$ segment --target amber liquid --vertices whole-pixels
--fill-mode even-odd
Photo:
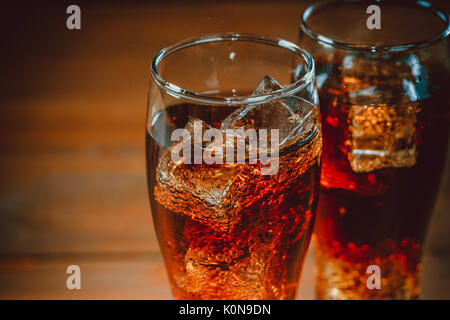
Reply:
[[[381,158],[369,165],[376,166],[375,171],[363,167],[370,162],[359,161],[352,165],[352,142],[352,133],[359,140],[365,134],[362,129],[353,127],[358,120],[350,115],[361,107],[343,102],[345,89],[332,89],[324,85],[320,93],[323,133],[324,138],[322,164],[321,191],[314,237],[315,241],[317,266],[317,299],[417,299],[420,293],[421,257],[427,227],[438,190],[445,162],[449,130],[448,120],[450,103],[448,92],[438,92],[432,97],[410,105],[393,107],[412,108],[414,124],[410,129],[403,122],[404,130],[411,130],[411,138],[414,145],[413,159],[403,154],[396,160]],[[381,289],[369,289],[367,285],[367,267],[371,265],[379,265],[381,273]],[[388,111],[382,109],[361,111],[366,125],[377,117],[388,117]],[[380,137],[396,139],[392,123],[388,123]],[[394,165],[377,166],[384,161],[398,164]]]
[[[197,117],[216,127],[234,110],[229,108],[209,107],[183,104],[169,107],[159,116],[146,136],[148,185],[152,212],[158,239],[168,273],[174,299],[294,299],[296,293],[302,265],[310,239],[317,204],[320,174],[319,165],[320,149],[306,167],[298,155],[307,155],[311,148],[321,148],[320,129],[313,137],[292,149],[280,152],[280,168],[277,174],[265,180],[244,175],[252,165],[244,164],[239,179],[233,179],[233,193],[229,194],[233,215],[231,209],[215,216],[213,205],[209,216],[200,213],[202,197],[191,193],[186,189],[180,193],[176,187],[168,191],[161,183],[161,162],[167,150],[167,132],[175,128],[183,128],[188,121],[188,115]],[[220,180],[222,172],[233,177],[233,171],[227,170],[224,165],[209,165],[204,164],[182,165],[176,169],[195,178],[209,170]],[[193,184],[198,186],[207,180],[200,178]],[[299,176],[294,172],[303,172]]]

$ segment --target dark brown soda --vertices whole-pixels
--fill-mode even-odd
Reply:
[[[204,223],[195,218],[195,212],[175,212],[167,208],[158,201],[158,166],[162,156],[168,149],[171,129],[184,128],[190,116],[198,118],[217,128],[235,108],[181,104],[168,107],[153,119],[156,119],[146,135],[146,148],[149,197],[157,236],[168,273],[173,295],[177,299],[291,299],[295,298],[303,260],[309,243],[317,205],[320,173],[318,155],[301,176],[287,184],[280,178],[278,184],[272,184],[269,190],[262,190],[263,196],[255,195],[255,201],[247,201],[248,205],[238,208],[238,221],[231,230],[219,230],[213,227],[213,221]],[[297,148],[321,147],[320,132]],[[207,164],[195,164],[184,167],[179,170],[207,170]],[[280,172],[299,170],[303,163],[298,161],[295,167],[280,168]],[[257,180],[241,181],[244,186],[252,187],[261,182]],[[222,165],[215,165],[219,173]],[[283,156],[289,157],[290,151]],[[237,198],[241,195],[231,194]]]
[[[321,188],[317,220],[314,235],[316,249],[317,269],[317,298],[322,299],[413,299],[418,297],[420,292],[421,256],[427,228],[438,191],[446,157],[448,143],[450,102],[448,86],[442,85],[440,91],[432,92],[431,96],[415,103],[416,119],[414,130],[414,138],[416,161],[414,165],[402,167],[386,167],[364,172],[356,172],[352,169],[349,158],[349,144],[351,125],[349,114],[355,106],[344,100],[346,87],[336,88],[325,83],[319,92],[321,108],[323,135],[323,146]],[[381,276],[381,289],[368,290],[366,282],[369,276],[366,269],[371,265],[380,266]]]

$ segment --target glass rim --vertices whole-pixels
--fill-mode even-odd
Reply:
[[[151,66],[151,73],[153,78],[160,88],[172,95],[178,98],[182,98],[199,103],[217,105],[237,105],[260,104],[287,97],[296,93],[302,89],[314,79],[315,67],[313,58],[308,52],[292,42],[280,38],[260,35],[241,33],[231,33],[218,33],[189,38],[166,47],[158,52],[153,59]],[[220,97],[212,96],[192,91],[178,86],[166,80],[159,74],[158,67],[163,60],[170,55],[180,50],[193,46],[216,42],[226,42],[229,41],[237,41],[258,43],[277,47],[288,50],[303,58],[306,64],[306,71],[301,77],[291,84],[268,94],[262,94],[239,96],[226,96]]]
[[[325,0],[327,1],[316,2],[307,7],[302,14],[301,19],[301,28],[304,33],[311,38],[319,42],[335,47],[351,51],[362,51],[374,53],[381,52],[399,52],[428,47],[448,37],[450,33],[450,21],[449,16],[438,9],[429,2],[420,0],[402,0],[394,2],[389,2],[394,4],[403,3],[413,5],[428,10],[442,20],[446,25],[442,31],[434,36],[425,40],[413,42],[409,42],[397,45],[382,45],[378,46],[340,41],[339,40],[335,40],[322,34],[314,32],[307,22],[311,15],[328,6],[336,4],[345,4],[362,2],[366,2],[369,0]],[[389,3],[388,1],[380,0],[375,0],[375,3]]]

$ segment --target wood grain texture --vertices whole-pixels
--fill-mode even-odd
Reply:
[[[106,2],[94,4],[79,2],[82,9],[82,31],[68,31],[65,26],[65,4],[39,4],[20,3],[2,10],[0,32],[4,41],[0,64],[2,69],[0,109],[0,298],[60,299],[128,298],[159,299],[170,298],[170,293],[153,228],[147,195],[145,172],[144,137],[147,93],[150,79],[149,68],[153,56],[162,47],[187,37],[201,34],[228,31],[259,33],[277,36],[293,41],[297,40],[300,13],[309,1],[277,2],[262,1],[246,2],[208,2],[132,3]],[[429,232],[425,261],[424,298],[450,298],[450,215],[450,176],[447,169]],[[79,264],[83,274],[83,290],[75,292],[65,289],[65,268],[71,264]],[[314,286],[312,257],[309,253],[298,297],[312,299]]]

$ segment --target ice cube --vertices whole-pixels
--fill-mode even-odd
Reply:
[[[231,232],[241,218],[239,214],[242,209],[270,192],[278,182],[273,176],[262,176],[257,167],[247,164],[233,164],[211,165],[204,164],[188,165],[171,161],[170,150],[167,151],[161,156],[157,170],[157,179],[154,191],[155,199],[162,205],[173,212],[188,216],[192,219],[201,223],[217,232]],[[299,171],[290,175],[295,175],[303,173]]]
[[[345,89],[345,99],[350,106],[348,113],[348,123],[349,127],[347,145],[349,149],[347,157],[354,172],[367,172],[390,167],[410,167],[416,164],[416,144],[415,137],[416,115],[418,111],[417,99],[425,90],[419,86],[413,85],[416,77],[420,77],[423,73],[419,60],[413,55],[406,55],[402,63],[389,59],[366,59],[365,56],[351,55],[345,57],[342,66],[342,84]]]
[[[173,212],[185,214],[192,217],[195,220],[205,223],[215,230],[222,231],[228,231],[231,222],[233,210],[229,210],[233,204],[231,199],[227,198],[227,192],[237,176],[237,172],[233,165],[220,165],[222,166],[200,164],[196,165],[186,164],[182,161],[172,162],[172,150],[178,146],[180,142],[168,148],[162,155],[157,166],[157,181],[154,192],[155,198],[158,202]],[[200,121],[203,128],[210,128],[208,125],[199,119],[191,118],[185,127],[193,137],[194,121]],[[192,145],[196,143],[203,143],[192,139]],[[191,151],[195,148],[192,146]]]
[[[416,103],[409,103],[411,104],[391,106],[387,105],[367,106],[352,105],[349,111],[349,138],[347,142],[349,148],[348,157],[352,170],[356,172],[368,172],[379,169],[391,167],[410,167],[416,164],[416,150],[415,135],[416,115],[418,107]]]
[[[272,76],[266,75],[259,83],[255,90],[254,90],[252,94],[253,96],[257,95],[268,94],[275,91],[282,89],[283,89],[283,85],[282,87]]]
[[[217,255],[208,251],[208,248],[191,248],[187,250],[184,263],[184,274],[177,279],[177,284],[185,290],[197,296],[209,299],[217,298],[240,299],[261,299],[264,295],[267,288],[265,288],[265,276],[264,271],[266,267],[266,261],[250,256],[235,258],[224,255]],[[221,291],[216,289],[221,287]]]
[[[282,146],[292,141],[294,137],[298,137],[299,132],[305,133],[314,129],[314,119],[317,108],[309,102],[299,97],[293,96],[276,100],[263,104],[249,105],[238,109],[226,118],[221,125],[221,130],[232,129],[279,129],[279,145]],[[272,92],[283,88],[275,79],[269,76],[265,76],[258,85],[252,95],[268,94]]]
[[[259,168],[246,164],[204,164],[186,164],[182,161],[172,161],[172,150],[178,147],[179,142],[165,150],[159,160],[154,194],[155,198],[159,203],[175,213],[186,215],[218,232],[226,232],[231,230],[240,219],[238,213],[242,208],[258,199],[270,190],[270,186],[274,183],[273,179],[262,177]],[[202,128],[211,128],[199,119],[191,118],[185,128],[193,135],[194,121],[201,121]],[[193,139],[191,144],[202,143]],[[248,181],[254,181],[250,185]],[[192,145],[191,150],[195,149]]]

